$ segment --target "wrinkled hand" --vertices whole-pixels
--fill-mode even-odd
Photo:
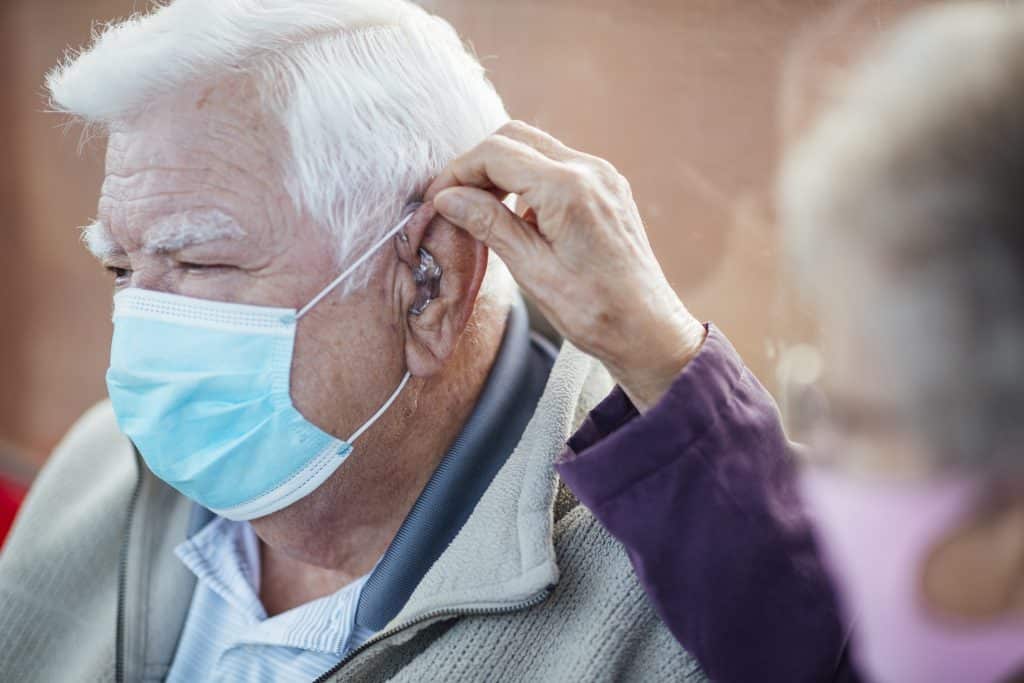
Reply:
[[[520,122],[512,122],[469,152],[453,161],[428,188],[425,197],[443,216],[497,252],[521,286],[560,333],[578,347],[602,361],[641,411],[653,405],[663,396],[687,362],[695,356],[705,338],[705,329],[687,310],[668,283],[652,251],[628,183],[607,161],[572,149],[547,134]],[[517,194],[521,216],[507,208],[501,200],[509,194]]]

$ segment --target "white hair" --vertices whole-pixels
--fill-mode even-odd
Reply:
[[[398,221],[402,210],[451,159],[475,145],[509,119],[503,105],[479,62],[468,52],[449,23],[404,0],[177,0],[97,31],[89,48],[70,55],[46,77],[53,108],[109,132],[184,89],[241,75],[251,79],[268,120],[280,125],[287,149],[282,150],[283,183],[296,209],[330,231],[337,243],[339,261],[366,247]]]

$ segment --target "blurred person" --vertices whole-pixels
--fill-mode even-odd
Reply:
[[[621,546],[560,486],[552,465],[570,432],[612,384],[600,364],[568,344],[559,351],[535,334],[508,271],[462,229],[410,206],[444,165],[508,120],[501,100],[449,25],[405,0],[301,0],[292,2],[181,0],[101,30],[90,47],[71,56],[47,78],[53,104],[107,138],[106,170],[96,222],[85,230],[85,243],[111,273],[115,289],[108,401],[90,410],[59,445],[33,487],[0,560],[0,677],[6,680],[549,680],[706,680],[652,610]]]
[[[1024,14],[999,3],[930,9],[884,38],[859,65],[836,101],[788,155],[780,182],[781,218],[799,276],[816,304],[823,324],[823,359],[808,353],[792,416],[808,446],[788,442],[776,406],[718,329],[709,324],[701,349],[693,354],[690,317],[681,302],[667,303],[667,283],[651,251],[627,183],[607,162],[574,150],[528,125],[513,124],[448,166],[425,195],[440,213],[496,250],[561,333],[606,364],[620,385],[588,418],[557,465],[564,481],[626,547],[647,592],[674,633],[716,681],[875,681],[881,683],[994,683],[1024,680],[1024,249],[1020,186],[1024,166]],[[515,215],[494,198],[518,194],[524,210]],[[845,623],[853,623],[852,644],[845,646]],[[823,567],[831,574],[839,600],[823,577]]]

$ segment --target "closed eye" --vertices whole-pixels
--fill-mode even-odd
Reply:
[[[183,269],[189,272],[197,272],[208,273],[212,271],[223,270],[233,270],[238,268],[232,265],[215,263],[204,263],[186,262],[179,262],[179,266]]]
[[[126,285],[130,279],[132,274],[132,269],[114,266],[107,266],[105,269],[114,276],[115,287],[120,287]]]

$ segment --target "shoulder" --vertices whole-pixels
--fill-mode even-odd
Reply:
[[[90,525],[108,523],[119,529],[137,478],[137,466],[131,444],[119,430],[109,401],[104,401],[89,409],[71,428],[50,456],[31,487],[8,542],[4,556],[17,554],[23,544],[34,551],[42,548],[41,539],[51,539],[58,545],[76,534],[87,531]]]
[[[88,409],[72,426],[50,456],[29,493],[28,505],[36,504],[42,495],[59,496],[63,500],[74,500],[81,502],[90,495],[90,489],[101,493],[125,484],[133,488],[137,473],[137,466],[131,442],[120,432],[110,401],[105,400]]]
[[[66,455],[83,449],[106,448],[116,445],[126,446],[130,451],[130,444],[127,438],[121,432],[118,426],[111,402],[107,400],[103,400],[89,408],[82,416],[78,418],[57,446],[50,460],[52,462]]]
[[[644,594],[623,546],[615,540],[585,506],[576,504],[556,522],[554,537],[555,550],[560,571],[560,582],[569,581],[590,594],[628,602],[641,602]]]
[[[69,431],[33,484],[0,557],[0,638],[0,669],[20,680],[56,680],[62,671],[74,671],[95,679],[112,677],[119,549],[129,502],[135,488],[136,468],[131,444],[118,432],[110,406],[106,401],[89,410]],[[61,652],[61,657],[42,660],[31,655],[42,651]],[[71,642],[81,647],[67,648]]]
[[[697,661],[678,643],[653,610],[624,549],[607,531],[586,507],[577,505],[563,516],[556,525],[555,546],[560,572],[560,579],[551,605],[559,611],[580,614],[588,632],[575,634],[575,638],[600,644],[600,655],[589,661],[583,658],[578,665],[584,667],[611,666],[617,670],[616,680],[656,680],[707,681]],[[600,678],[600,668],[594,668],[591,673]]]

